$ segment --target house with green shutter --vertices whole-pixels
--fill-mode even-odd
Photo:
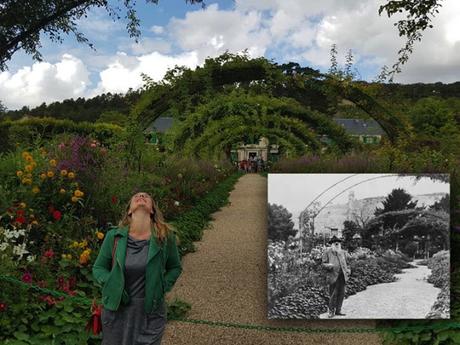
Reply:
[[[359,139],[359,141],[365,144],[379,144],[385,134],[385,133],[380,125],[373,119],[358,119],[338,118],[334,118],[334,121],[339,125],[343,127],[348,134]]]

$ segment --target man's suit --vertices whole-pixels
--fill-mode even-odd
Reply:
[[[329,286],[329,294],[330,298],[329,303],[329,310],[333,313],[340,313],[345,293],[345,285],[348,280],[350,272],[346,260],[346,254],[342,249],[335,251],[331,248],[327,248],[322,257],[322,264],[327,268],[326,281]]]

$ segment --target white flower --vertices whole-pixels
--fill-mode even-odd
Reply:
[[[179,201],[175,201],[174,204],[175,206],[179,206],[180,205]]]
[[[1,243],[0,246],[0,251],[4,251],[8,246],[8,243],[4,242],[5,243]]]
[[[35,261],[36,257],[36,256],[29,255],[27,258],[27,261],[30,262]]]

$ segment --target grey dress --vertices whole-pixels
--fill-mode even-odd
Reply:
[[[136,240],[128,235],[126,256],[125,263],[125,288],[130,297],[130,302],[126,305],[121,305],[117,311],[112,311],[103,309],[101,317],[102,321],[102,330],[103,338],[102,345],[159,345],[166,325],[166,308],[165,303],[150,313],[146,313],[144,309],[145,285],[145,270],[148,254],[149,240]]]

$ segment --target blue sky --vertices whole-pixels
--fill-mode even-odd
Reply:
[[[264,56],[279,63],[292,61],[325,71],[330,67],[329,49],[333,43],[337,44],[339,63],[343,63],[347,51],[351,49],[355,58],[355,67],[362,79],[371,80],[377,75],[384,64],[391,65],[397,60],[397,51],[404,44],[392,23],[396,20],[377,15],[378,7],[384,0],[325,0],[321,1],[267,0],[206,1],[207,6],[186,4],[184,0],[160,0],[158,5],[148,4],[144,1],[139,1],[136,7],[141,23],[141,37],[137,45],[127,34],[124,20],[114,22],[103,9],[91,10],[87,18],[78,22],[79,28],[96,47],[96,52],[82,44],[78,44],[72,36],[66,38],[63,44],[56,44],[43,37],[42,44],[43,63],[38,63],[22,52],[17,53],[9,63],[9,70],[0,74],[0,100],[10,109],[17,109],[24,105],[33,106],[67,98],[90,97],[105,92],[126,92],[130,87],[137,88],[143,84],[139,73],[146,73],[156,80],[160,80],[168,68],[178,64],[193,68],[203,63],[206,57],[219,55],[226,51],[239,52],[246,48],[253,57]],[[405,83],[422,82],[452,82],[460,80],[460,0],[445,0],[439,14],[434,20],[434,29],[425,32],[423,39],[396,81]],[[122,2],[112,0],[111,4],[118,4]]]

